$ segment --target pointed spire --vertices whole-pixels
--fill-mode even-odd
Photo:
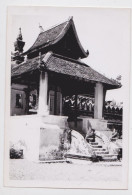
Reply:
[[[40,33],[44,32],[44,30],[42,26],[41,26],[39,22]]]
[[[23,48],[25,44],[26,43],[21,40],[23,40],[21,30],[21,28],[19,28],[19,33],[16,40],[14,44],[15,50],[15,51],[19,51],[17,52],[22,53],[23,52]]]
[[[24,56],[21,56],[21,55],[23,52],[23,48],[25,44],[25,41],[24,43],[21,31],[21,28],[19,28],[19,32],[15,42],[14,43],[14,48],[15,52],[13,58],[12,56],[12,60],[16,62],[16,64],[19,64],[24,61]]]
[[[22,40],[23,38],[22,37],[21,28],[19,28],[19,33],[17,39]]]

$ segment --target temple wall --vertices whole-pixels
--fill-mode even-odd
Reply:
[[[58,160],[63,159],[64,155],[67,145],[67,139],[65,143],[65,135],[67,127],[67,117],[50,115],[49,116],[41,117],[37,115],[27,115],[25,116],[14,116],[10,117],[10,126],[8,127],[9,137],[10,146],[14,146],[14,148],[18,149],[22,149],[24,154],[24,158],[25,158],[31,161],[48,160],[46,161],[53,160]],[[108,137],[111,136],[111,132],[107,129],[107,121],[104,120],[102,121],[86,118],[81,118],[77,121],[77,125],[76,126],[74,122],[69,123],[70,128],[77,131],[81,133],[82,137],[85,137],[85,135],[88,131],[88,126],[90,126],[95,129],[99,132],[104,134]]]
[[[39,155],[39,159],[42,160],[58,160],[63,159],[63,149],[62,142],[64,131],[65,130],[61,129],[56,125],[43,125],[40,130],[40,138]]]
[[[88,119],[91,124],[92,128],[96,130],[101,131],[107,130],[107,120],[99,119],[94,119],[90,118]]]
[[[40,160],[58,160],[63,159],[63,150],[64,150],[63,146],[64,142],[63,142],[65,138],[64,135],[65,130],[67,125],[67,117],[61,116],[49,115],[47,116],[42,118],[42,126],[40,130]]]
[[[56,120],[56,119],[62,117],[60,116],[49,116],[49,120],[47,115],[46,120],[45,117],[40,117],[36,115],[27,115],[25,116],[14,116],[10,117],[10,127],[8,127],[9,134],[9,138],[10,146],[14,145],[16,149],[23,149],[24,154],[24,158],[28,159],[32,161],[38,161],[39,157],[43,160],[51,160],[62,157],[62,153],[57,154],[57,150],[59,153],[61,145],[60,147],[62,137],[65,129],[65,125],[67,118],[63,117],[62,121],[61,119]],[[57,155],[55,156],[53,151],[55,150]]]
[[[13,144],[15,148],[22,149],[23,149],[24,157],[25,158],[31,160],[38,160],[39,150],[40,132],[40,120],[38,117],[34,116],[29,116],[25,115],[27,116],[14,116],[10,117],[10,124],[11,124],[8,130],[10,132],[9,139],[11,145]]]
[[[12,84],[11,89],[11,115],[25,115],[27,110],[26,105],[27,107],[26,102],[26,94],[24,90],[26,90],[24,89],[28,87],[26,85]],[[17,99],[18,97],[18,101]]]

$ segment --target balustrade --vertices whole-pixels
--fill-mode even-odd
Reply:
[[[74,115],[75,111],[78,116],[87,116],[94,117],[94,98],[92,97],[87,97],[79,96],[78,94],[77,101],[77,108],[75,108],[75,98],[74,96],[70,97],[68,96],[64,98],[63,97],[63,101],[64,115],[70,113]],[[121,105],[112,105],[108,102],[106,100],[103,111],[103,115],[104,119],[111,120],[122,120],[123,108]]]

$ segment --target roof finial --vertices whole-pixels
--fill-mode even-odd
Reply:
[[[44,32],[44,30],[42,26],[41,26],[39,22],[40,33]]]
[[[23,38],[22,39],[21,27],[19,29],[19,33],[17,39],[22,40]]]
[[[73,16],[70,16],[68,19],[69,21],[72,20],[73,20]]]
[[[21,34],[21,26],[19,29],[19,33]]]

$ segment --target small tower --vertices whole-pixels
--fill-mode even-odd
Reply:
[[[14,45],[15,49],[14,48],[15,52],[13,58],[12,56],[12,61],[15,61],[16,64],[19,64],[23,62],[24,60],[24,56],[22,56],[23,50],[23,48],[25,44],[25,42],[23,42],[22,33],[21,32],[21,28],[19,28],[19,33],[15,42],[14,41]]]

